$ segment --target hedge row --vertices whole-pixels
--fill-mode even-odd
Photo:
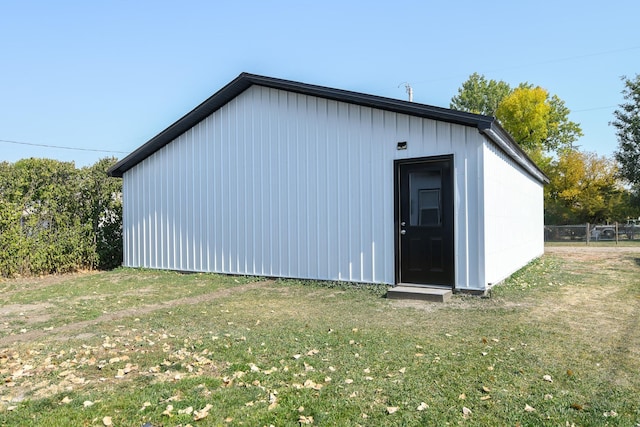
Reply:
[[[117,159],[107,158],[100,160],[90,167],[76,168],[73,162],[61,162],[56,160],[31,158],[12,163],[0,162],[0,276],[6,277],[68,272],[83,269],[112,268],[121,264],[122,256],[122,221],[121,180],[107,176],[106,171]]]

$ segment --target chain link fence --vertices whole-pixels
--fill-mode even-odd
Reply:
[[[625,224],[616,223],[612,224],[595,224],[565,225],[545,225],[544,230],[544,238],[545,242],[559,242],[584,241],[588,243],[591,241],[640,241],[640,222],[633,221]]]

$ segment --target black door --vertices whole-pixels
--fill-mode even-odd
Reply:
[[[399,283],[454,286],[454,270],[453,195],[452,156],[441,157],[422,159],[400,160],[395,162],[396,176],[396,271],[396,278]]]

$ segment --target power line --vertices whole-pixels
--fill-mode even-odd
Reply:
[[[640,46],[634,46],[632,47],[615,49],[606,51],[594,52],[579,55],[557,58],[547,59],[535,62],[518,64],[499,68],[491,70],[485,70],[480,74],[500,72],[500,71],[516,69],[541,65],[576,60],[591,57],[604,55],[623,52],[640,49]],[[459,76],[451,75],[419,81],[411,81],[415,84],[429,83],[433,82],[449,80],[456,78],[462,77],[461,73]]]
[[[611,105],[609,106],[605,106],[588,108],[584,109],[575,110],[571,110],[572,113],[577,112],[582,112],[598,110],[609,109],[618,107],[618,105]]]
[[[595,52],[584,54],[566,57],[543,60],[526,64],[516,65],[508,67],[504,67],[500,69],[490,70],[487,72],[495,72],[504,70],[515,69],[534,66],[575,60],[580,59],[591,57],[623,52],[640,49],[640,46],[635,46],[633,47],[623,48],[605,51]]]
[[[61,146],[42,144],[31,143],[18,141],[0,139],[0,142],[15,144],[22,145],[42,147],[51,148],[71,150],[79,151],[100,152],[105,153],[109,153],[128,154],[127,152],[110,150],[105,150],[84,148],[72,147]]]

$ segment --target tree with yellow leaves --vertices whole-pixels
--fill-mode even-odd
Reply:
[[[610,221],[621,220],[620,215],[624,209],[626,192],[617,179],[617,168],[615,162],[605,157],[589,152],[584,152],[569,149],[562,152],[556,159],[551,162],[551,166],[547,172],[551,182],[545,187],[545,223],[558,224],[592,223]]]
[[[518,87],[501,101],[496,111],[496,116],[503,126],[513,137],[523,149],[529,153],[545,148],[545,142],[549,136],[549,123],[551,112],[551,105],[547,102],[548,92],[540,87],[531,88],[523,87]]]
[[[484,76],[474,72],[451,100],[450,107],[458,110],[495,116],[506,130],[513,136],[515,141],[540,165],[550,161],[546,157],[550,154],[573,148],[573,145],[582,134],[579,124],[569,120],[570,111],[559,97],[538,86],[534,86],[528,83],[521,83],[515,90],[503,81],[487,80]]]

